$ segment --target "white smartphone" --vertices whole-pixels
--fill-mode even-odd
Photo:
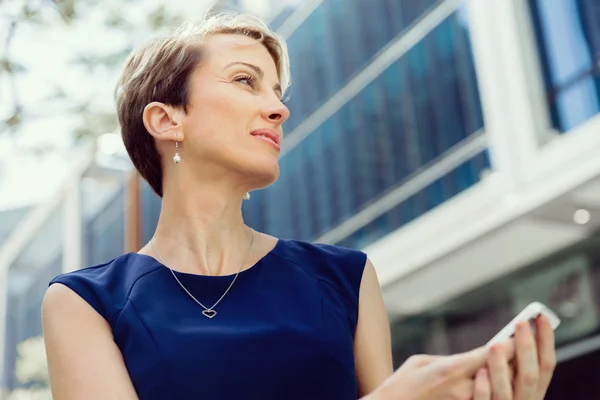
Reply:
[[[495,343],[510,339],[514,335],[517,324],[521,321],[529,321],[535,333],[535,319],[540,315],[546,316],[550,322],[553,330],[555,330],[559,326],[561,321],[555,313],[542,303],[538,302],[533,302],[526,307],[511,321],[488,342],[488,346]]]

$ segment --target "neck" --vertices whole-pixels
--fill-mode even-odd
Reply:
[[[251,231],[244,223],[241,211],[242,193],[214,182],[198,186],[190,187],[165,188],[159,220],[152,242],[154,249],[170,268],[181,272],[216,275],[226,275],[236,273],[247,259],[251,236]]]

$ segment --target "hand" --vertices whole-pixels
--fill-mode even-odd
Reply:
[[[485,368],[489,355],[489,349],[484,346],[468,352],[450,356],[440,356],[418,355],[411,357],[371,395],[364,399],[375,400],[454,400],[458,399],[471,400],[489,400],[490,384]],[[504,360],[512,360],[515,354],[514,340],[498,343],[497,350]],[[475,390],[479,388],[479,392],[475,395]]]
[[[515,371],[514,379],[510,364],[510,360],[505,356],[503,348],[495,345],[490,347],[490,352],[488,362],[489,376],[484,373],[476,380],[475,391],[482,400],[537,400],[543,400],[551,380],[556,364],[554,334],[550,323],[546,317],[541,316],[536,321],[537,341],[528,322],[521,322],[517,327],[514,339],[516,348],[516,359],[513,364]]]

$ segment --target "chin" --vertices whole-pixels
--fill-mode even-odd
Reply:
[[[280,173],[279,165],[277,161],[273,162],[273,161],[266,162],[264,159],[263,162],[255,163],[252,167],[248,168],[249,172],[253,175],[248,179],[253,181],[257,188],[264,188],[269,186],[276,182],[279,177]]]

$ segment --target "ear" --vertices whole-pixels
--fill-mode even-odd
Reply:
[[[151,102],[143,109],[143,122],[146,129],[152,136],[158,140],[177,141],[183,141],[184,137],[181,127],[181,113],[179,110],[160,102]]]

